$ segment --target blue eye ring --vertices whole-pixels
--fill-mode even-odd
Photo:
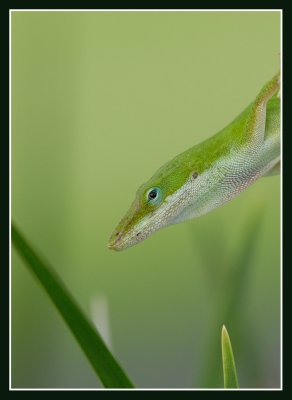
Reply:
[[[160,202],[162,198],[162,190],[158,187],[153,187],[147,191],[147,195],[146,195],[148,203],[152,204],[156,204]]]

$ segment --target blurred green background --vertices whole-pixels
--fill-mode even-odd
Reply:
[[[261,87],[280,67],[280,12],[12,12],[12,216],[27,238],[54,267],[83,309],[95,322],[113,351],[137,386],[142,388],[223,387],[223,379],[220,358],[220,338],[222,323],[226,325],[233,344],[240,387],[280,387],[280,177],[263,178],[231,202],[201,218],[162,230],[137,246],[118,253],[108,250],[106,244],[112,230],[131,202],[138,186],[149,178],[162,164],[189,147],[214,134],[233,119],[255,96]],[[12,388],[92,388],[101,387],[90,366],[62,320],[43,291],[28,272],[16,252],[12,249]]]

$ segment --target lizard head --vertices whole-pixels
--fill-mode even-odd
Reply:
[[[176,218],[185,206],[187,199],[185,188],[188,179],[194,180],[196,174],[191,174],[191,179],[188,169],[179,167],[179,160],[175,161],[173,159],[171,163],[166,164],[151,178],[137,190],[135,198],[129,210],[117,225],[110,238],[108,244],[108,248],[116,250],[122,250],[132,246],[144,240],[155,232],[164,227],[175,222]]]

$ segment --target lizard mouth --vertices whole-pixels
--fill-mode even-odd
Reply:
[[[124,231],[122,230],[120,231],[114,231],[109,240],[107,245],[109,249],[118,251],[123,249],[123,235]]]
[[[131,247],[147,238],[150,234],[142,228],[144,227],[138,226],[138,230],[137,228],[130,232],[125,229],[127,228],[119,229],[115,229],[108,242],[107,247],[112,250],[119,251],[123,250],[129,247]]]
[[[110,250],[120,251],[133,246],[138,243],[144,240],[147,236],[143,235],[139,232],[134,235],[123,235],[123,231],[119,234],[113,234],[109,240],[107,246]]]

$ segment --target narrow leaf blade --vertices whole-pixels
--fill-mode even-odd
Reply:
[[[12,222],[12,242],[20,255],[26,264],[45,290],[52,301],[55,305],[73,334],[104,386],[108,388],[134,388],[132,383],[113,356],[105,344],[100,335],[92,324],[83,313],[73,298],[54,271],[33,249]]]
[[[223,324],[221,340],[222,350],[223,371],[224,379],[224,387],[227,388],[238,388],[238,382],[235,363],[232,348],[230,339],[227,330]]]

